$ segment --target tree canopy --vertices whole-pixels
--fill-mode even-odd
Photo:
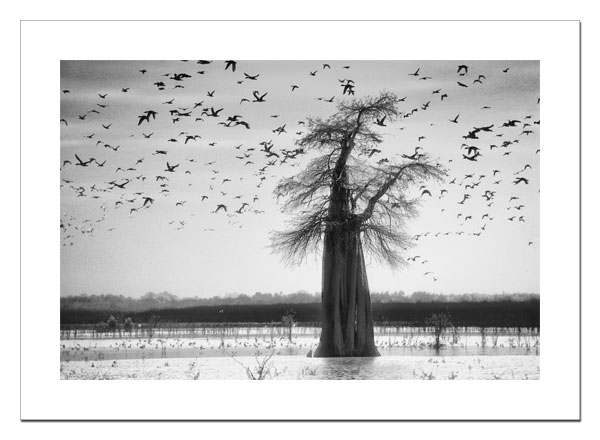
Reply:
[[[401,252],[411,246],[412,238],[404,232],[406,222],[415,218],[418,212],[419,198],[409,196],[410,187],[426,180],[441,180],[445,175],[445,170],[428,155],[420,152],[417,147],[414,155],[397,154],[390,158],[380,158],[381,149],[376,148],[386,140],[374,127],[392,121],[400,115],[398,108],[399,98],[391,92],[382,92],[379,96],[340,102],[337,107],[337,112],[325,120],[318,118],[309,118],[306,125],[308,132],[296,142],[300,148],[318,153],[304,169],[294,176],[281,180],[275,189],[276,197],[284,197],[283,212],[296,215],[286,231],[275,232],[272,237],[272,248],[281,253],[288,264],[299,264],[309,254],[319,250],[325,228],[347,223],[355,223],[360,230],[365,251],[374,258],[395,267],[404,263]],[[331,189],[334,183],[343,178],[349,209],[341,216],[331,210]]]

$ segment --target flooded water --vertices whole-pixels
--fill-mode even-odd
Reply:
[[[270,329],[206,332],[203,337],[165,337],[141,338],[97,337],[79,331],[76,339],[72,334],[60,341],[61,379],[246,379],[263,375],[257,368],[263,363],[264,379],[511,379],[519,380],[539,379],[540,336],[538,332],[506,329],[484,332],[474,329],[466,329],[445,334],[441,339],[439,349],[434,348],[434,337],[426,330],[408,329],[377,331],[375,341],[381,356],[376,358],[338,358],[316,359],[309,356],[318,345],[319,334],[312,328],[295,329],[291,339]]]
[[[385,356],[374,358],[309,358],[298,356],[274,356],[268,360],[266,356],[255,356],[198,358],[194,359],[143,359],[108,361],[81,361],[61,362],[61,379],[86,379],[106,380],[114,379],[163,380],[170,379],[209,380],[230,379],[237,380],[258,379],[281,380],[536,380],[540,377],[539,357],[531,355],[523,356],[465,356],[437,357]],[[262,376],[259,367],[266,359],[266,364]]]

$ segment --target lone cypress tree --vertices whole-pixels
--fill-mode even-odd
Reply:
[[[402,160],[391,159],[375,162],[374,156],[381,151],[374,147],[383,142],[383,137],[374,130],[374,124],[382,125],[384,120],[393,121],[398,115],[398,96],[384,91],[377,97],[368,97],[338,104],[336,113],[326,120],[316,118],[307,120],[307,133],[296,142],[298,146],[307,151],[314,150],[322,154],[310,161],[304,170],[295,176],[281,180],[274,192],[285,199],[283,211],[296,214],[289,230],[274,233],[272,238],[273,248],[283,254],[288,263],[299,263],[309,254],[323,246],[322,279],[322,333],[314,357],[379,356],[375,343],[369,290],[365,261],[365,251],[377,259],[394,267],[404,263],[400,251],[411,244],[411,239],[404,231],[405,221],[417,215],[418,199],[409,199],[406,192],[412,185],[431,179],[440,179],[445,172],[425,154],[404,155]]]

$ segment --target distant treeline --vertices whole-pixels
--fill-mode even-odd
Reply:
[[[287,304],[319,304],[321,300],[320,292],[312,294],[302,291],[290,294],[257,292],[251,296],[243,294],[228,295],[224,297],[216,296],[209,298],[180,298],[167,292],[157,293],[150,292],[139,298],[133,298],[120,295],[84,295],[61,297],[60,302],[61,311],[66,310],[82,310],[138,312],[159,309],[181,309],[202,306],[264,305]],[[411,295],[406,295],[403,291],[393,292],[370,293],[372,304],[402,303],[421,303],[428,302],[451,303],[492,302],[501,302],[505,301],[516,302],[539,300],[539,295],[533,294],[497,294],[493,295],[477,294],[468,294],[448,295],[423,292],[415,292]]]
[[[301,323],[312,323],[318,325],[321,319],[321,304],[315,302],[299,304],[261,304],[205,306],[199,306],[183,308],[168,308],[140,311],[125,311],[112,308],[102,310],[80,309],[61,309],[61,326],[79,324],[93,324],[107,322],[111,315],[115,317],[120,326],[129,317],[136,323],[151,323],[155,325],[166,325],[170,323],[278,323],[291,308],[295,311],[295,319]],[[500,301],[422,302],[376,302],[371,306],[376,323],[396,323],[409,326],[425,326],[428,318],[433,314],[444,312],[449,314],[453,325],[464,327],[520,327],[539,328],[540,320],[540,304],[538,297],[519,301],[504,300]]]

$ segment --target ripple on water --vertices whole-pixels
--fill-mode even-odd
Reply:
[[[274,355],[267,364],[269,373],[266,379],[303,380],[436,380],[442,379],[467,380],[472,379],[482,380],[506,379],[523,380],[540,379],[539,356],[452,356],[448,357],[406,356],[383,356],[375,358],[307,358],[303,356],[280,356]],[[176,358],[164,359],[133,359],[89,361],[71,361],[61,362],[61,379],[186,379],[208,380],[223,379],[248,379],[245,366],[257,376],[257,368],[260,362],[265,359],[264,355],[258,356],[236,356],[235,360],[230,357],[211,357],[191,359]]]

